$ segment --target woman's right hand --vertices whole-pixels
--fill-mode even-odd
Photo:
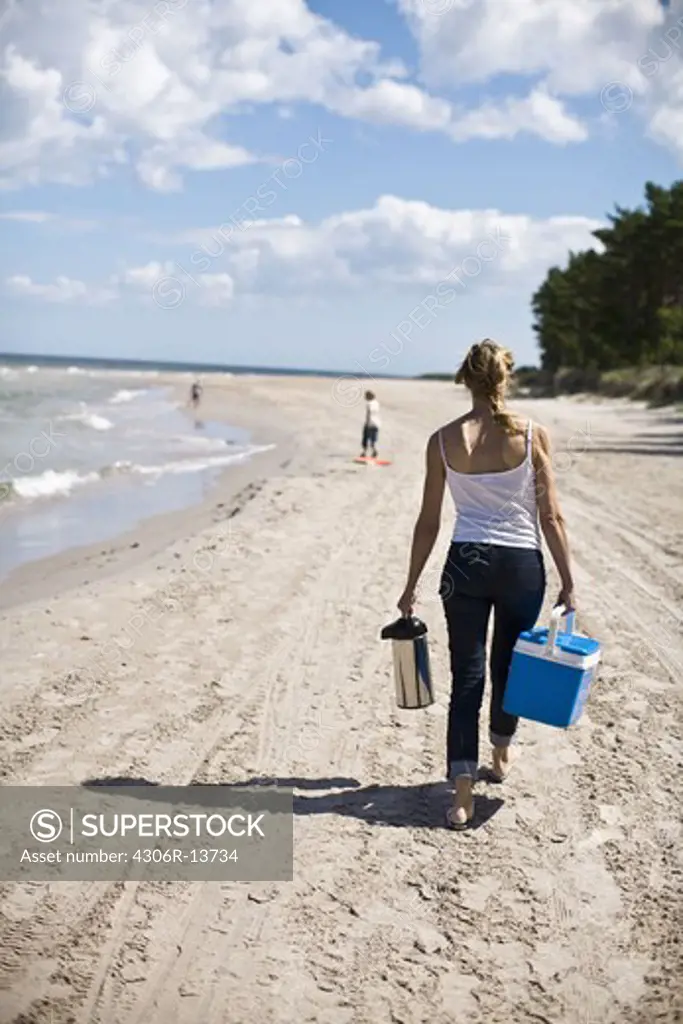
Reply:
[[[556,608],[559,605],[564,605],[567,613],[574,612],[575,610],[575,598],[573,585],[569,586],[562,586],[555,604]]]

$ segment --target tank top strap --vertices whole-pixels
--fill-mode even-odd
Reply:
[[[526,438],[526,458],[530,460],[532,452],[533,430],[533,422],[530,418],[527,425]]]

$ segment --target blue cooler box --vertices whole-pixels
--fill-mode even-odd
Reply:
[[[550,628],[534,628],[521,634],[515,646],[505,692],[503,708],[509,714],[550,725],[565,728],[578,722],[601,656],[601,647],[597,640],[573,632],[574,614],[568,614],[564,632],[558,628],[565,609],[560,606],[553,610]]]

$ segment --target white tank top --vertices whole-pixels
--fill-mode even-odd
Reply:
[[[438,435],[447,478],[456,511],[453,541],[536,549],[540,547],[535,481],[535,471],[532,458],[532,422],[529,421],[526,436],[526,454],[522,465],[510,470],[490,473],[467,474],[454,471],[447,463],[441,430]]]
[[[381,426],[380,415],[380,408],[378,400],[373,399],[366,402],[366,422],[368,426],[378,428]]]

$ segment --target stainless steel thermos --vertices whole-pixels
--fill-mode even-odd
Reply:
[[[424,708],[434,703],[434,697],[430,667],[426,624],[416,617],[402,617],[382,629],[380,638],[391,640],[392,644],[394,675],[397,705],[403,709],[417,709]]]

